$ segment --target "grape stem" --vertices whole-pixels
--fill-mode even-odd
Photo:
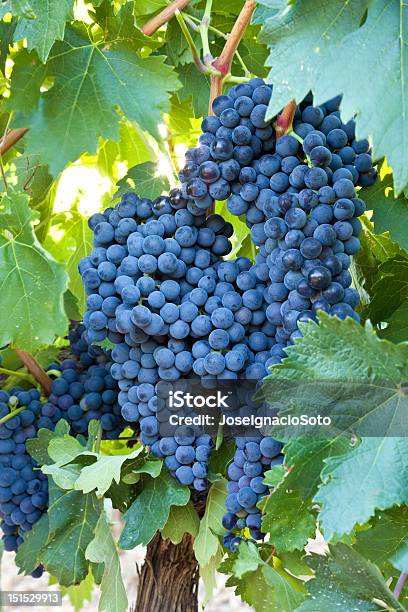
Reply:
[[[296,110],[296,101],[293,99],[285,106],[281,113],[277,118],[275,125],[276,136],[276,140],[277,140],[292,130],[292,126],[294,117]]]
[[[20,349],[16,349],[16,353],[20,360],[21,360],[28,371],[41,386],[45,395],[48,396],[51,394],[51,388],[52,382],[51,378],[47,375],[38,363],[33,357],[26,352]]]
[[[15,377],[27,380],[27,379],[31,379],[31,375],[27,373],[18,371],[11,370],[3,367],[0,367],[0,374],[2,374],[8,376],[15,376]]]
[[[199,26],[199,30],[201,38],[203,50],[203,61],[205,65],[210,65],[213,59],[209,46],[209,39],[208,35],[211,19],[212,0],[206,0],[206,4],[204,13],[201,21]]]
[[[193,60],[196,67],[201,73],[208,74],[210,70],[214,71],[211,67],[204,64],[201,59],[197,48],[193,40],[185,22],[182,13],[178,10],[176,10],[175,15],[192,54]]]
[[[406,572],[401,572],[400,576],[399,577],[393,593],[396,599],[399,599],[400,596],[406,581],[408,577],[408,573]]]
[[[152,36],[157,30],[168,22],[175,14],[177,10],[180,11],[186,7],[190,2],[190,0],[174,0],[170,5],[166,7],[159,13],[146,23],[141,29],[143,33],[147,36]]]
[[[13,410],[8,414],[1,418],[0,419],[0,425],[1,425],[20,413],[21,412],[26,409],[26,406],[22,406],[18,408],[14,410]]]
[[[233,58],[241,41],[246,29],[249,24],[256,7],[256,0],[246,0],[246,1],[227,39],[220,56],[213,61],[212,66],[220,72],[220,75],[211,75],[211,81],[209,107],[209,114],[212,114],[212,105],[215,98],[222,94],[222,88],[224,80],[230,73]]]

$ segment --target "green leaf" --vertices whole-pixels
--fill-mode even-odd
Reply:
[[[66,586],[77,583],[86,578],[88,571],[88,563],[85,556],[87,547],[94,537],[94,531],[102,510],[102,503],[97,500],[94,494],[85,495],[76,491],[61,491],[50,482],[49,492],[50,496],[49,508],[47,513],[49,520],[49,535],[47,543],[40,553],[40,559],[46,570],[56,576],[61,584]]]
[[[307,562],[316,572],[315,578],[307,582],[310,597],[298,608],[298,612],[331,612],[335,609],[367,611],[384,610],[383,605],[379,605],[380,601],[390,605],[389,609],[401,611],[405,609],[395,598],[386,585],[383,577],[377,567],[349,546],[340,543],[335,546],[330,546],[330,555],[325,557],[317,555],[307,558]]]
[[[0,10],[0,17],[3,17],[6,13],[10,13],[15,17],[19,16],[28,18],[29,19],[33,19],[37,16],[35,8],[36,0],[7,0],[2,3]]]
[[[230,558],[219,568],[222,573],[232,574],[225,585],[230,586],[236,586],[235,593],[240,596],[242,600],[246,602],[254,608],[256,612],[267,612],[272,610],[282,612],[293,612],[304,598],[301,582],[289,574],[282,568],[278,559],[274,558],[273,567],[262,559],[254,543],[250,542],[243,542],[239,545],[237,558]]]
[[[121,470],[126,461],[129,461],[139,456],[143,450],[142,446],[129,455],[102,455],[95,453],[85,452],[82,456],[95,457],[96,461],[90,465],[83,467],[79,476],[75,483],[75,489],[83,491],[83,493],[88,493],[94,490],[98,497],[103,496],[110,487],[114,481],[119,484],[121,477]]]
[[[40,563],[40,555],[42,550],[46,545],[49,533],[49,522],[48,513],[46,513],[41,516],[40,520],[35,523],[30,531],[25,534],[24,541],[19,547],[15,557],[15,563],[22,573],[29,575],[37,568]]]
[[[403,302],[388,318],[387,323],[387,327],[383,329],[379,332],[380,336],[392,342],[408,341],[408,302]]]
[[[135,190],[139,196],[154,199],[169,190],[169,182],[167,177],[158,174],[157,165],[152,162],[146,162],[130,169],[124,178],[117,183],[119,188],[115,195],[116,199],[131,190]]]
[[[211,485],[207,498],[205,512],[203,517],[200,522],[199,531],[194,543],[194,552],[197,560],[200,566],[206,566],[210,561],[211,557],[217,554],[220,546],[219,538],[225,531],[221,523],[222,517],[225,512],[226,486],[226,481],[223,479],[215,482]]]
[[[354,276],[361,293],[363,293],[363,302],[367,303],[372,293],[374,283],[379,279],[379,268],[380,264],[395,256],[399,257],[404,257],[405,251],[400,248],[398,244],[392,241],[388,234],[377,235],[374,231],[374,226],[368,219],[366,215],[361,218],[363,226],[363,231],[360,236],[361,248],[359,252],[354,258],[353,267]]]
[[[47,429],[40,429],[38,432],[36,437],[31,439],[27,440],[26,445],[27,450],[31,456],[35,459],[38,464],[42,466],[52,464],[53,460],[49,455],[48,450],[51,440],[57,437],[61,437],[68,434],[70,428],[68,423],[64,420],[60,420],[57,424],[54,431],[51,431]]]
[[[4,195],[0,203],[0,285],[2,297],[0,301],[0,345],[11,343],[22,348],[30,353],[42,345],[52,343],[56,334],[62,336],[66,333],[67,323],[63,305],[63,297],[67,283],[67,277],[62,265],[58,264],[42,247],[37,240],[32,225],[32,214],[28,206],[28,196],[24,193],[11,192]]]
[[[207,115],[208,111],[210,87],[210,81],[208,76],[199,72],[193,64],[187,64],[182,66],[178,66],[178,75],[183,87],[177,92],[179,100],[182,102],[191,98],[194,115],[196,117],[202,117]]]
[[[179,85],[173,69],[164,63],[164,58],[159,56],[141,57],[138,52],[145,38],[136,36],[138,31],[133,27],[133,37],[117,28],[117,24],[127,24],[129,7],[125,6],[116,19],[107,22],[111,29],[105,30],[103,39],[97,42],[90,40],[87,31],[82,27],[67,27],[64,41],[55,43],[47,65],[47,75],[54,78],[54,85],[50,90],[42,94],[38,110],[30,116],[30,130],[27,136],[28,149],[32,152],[38,153],[43,161],[49,164],[52,175],[57,175],[69,161],[73,161],[86,151],[92,154],[96,152],[98,136],[115,141],[119,136],[119,108],[129,120],[137,122],[142,129],[157,135],[157,126],[161,120],[162,113],[169,109],[169,94],[177,89]],[[149,91],[149,102],[147,105],[145,93],[147,87]]]
[[[403,506],[383,512],[378,512],[370,523],[370,528],[363,531],[357,532],[355,549],[361,554],[372,561],[381,568],[388,561],[401,572],[408,572],[408,540],[407,536],[408,520],[408,511],[407,507]]]
[[[59,585],[59,589],[61,590],[62,597],[67,596],[74,612],[81,612],[86,602],[92,602],[92,595],[95,583],[92,573],[90,571],[88,575],[80,584],[66,587]],[[58,581],[54,577],[50,577],[49,584],[58,584]]]
[[[304,503],[297,491],[289,491],[285,481],[278,488],[271,492],[263,506],[262,531],[270,534],[270,541],[275,547],[278,553],[283,552],[292,551],[297,549],[302,550],[307,543],[308,539],[314,537],[316,529],[316,518],[310,511],[310,504]]]
[[[329,49],[336,46],[350,31],[358,28],[367,6],[367,0],[346,3],[342,0],[332,0],[329,4],[323,0],[315,0],[312,4],[306,0],[297,0],[285,12],[266,20],[260,39],[272,49],[266,65],[272,66],[268,79],[273,85],[273,92],[268,112],[270,117],[276,115],[283,106],[293,98],[300,102],[310,90],[315,91],[316,82],[325,70]],[[335,95],[344,90],[340,86]],[[346,64],[349,68],[355,64]],[[338,82],[336,73],[336,87]]]
[[[157,530],[163,528],[168,519],[171,506],[183,506],[188,503],[190,495],[188,488],[179,484],[167,471],[163,471],[158,478],[143,477],[141,481],[142,487],[141,491],[131,506],[124,515],[125,525],[121,535],[119,544],[124,549],[131,549],[140,544],[147,545],[154,536]]]
[[[100,584],[101,592],[98,609],[100,612],[105,611],[126,612],[128,605],[128,601],[126,591],[122,577],[119,556],[112,535],[110,527],[106,520],[105,514],[102,512],[97,523],[95,531],[95,538],[89,543],[85,553],[88,560],[94,563],[103,564],[104,568],[103,576]]]
[[[321,505],[319,520],[326,540],[330,540],[332,537],[350,533],[356,524],[364,524],[374,514],[376,509],[387,509],[396,504],[408,503],[408,481],[406,477],[408,470],[408,438],[384,437],[363,438],[357,447],[346,454],[328,459],[322,475],[323,482],[313,500]]]
[[[392,240],[396,242],[405,249],[408,249],[408,239],[407,234],[404,230],[408,219],[408,202],[407,198],[401,195],[396,199],[393,187],[393,179],[392,174],[387,173],[382,181],[378,180],[376,184],[363,190],[362,195],[368,210],[373,210],[373,215],[372,219],[377,235],[388,231]]]
[[[408,405],[408,397],[405,392],[405,381],[408,377],[408,344],[395,345],[387,341],[379,339],[370,326],[362,327],[351,319],[344,321],[322,314],[320,324],[312,322],[301,326],[303,337],[298,339],[294,345],[286,350],[288,355],[282,366],[274,367],[262,388],[262,395],[266,397],[272,406],[280,408],[280,416],[291,414],[300,418],[304,413],[304,406],[308,406],[308,415],[318,419],[319,415],[330,415],[330,425],[317,425],[303,426],[301,431],[307,434],[314,433],[319,437],[340,436],[347,432],[365,436],[399,436],[405,429],[405,418]],[[284,439],[298,437],[301,429],[288,425],[273,428],[273,432]]]
[[[383,263],[378,269],[379,278],[372,288],[373,297],[369,306],[368,311],[373,323],[385,321],[394,313],[394,311],[408,299],[408,259],[402,258],[392,258]]]
[[[25,113],[35,110],[39,102],[40,96],[40,89],[46,75],[46,66],[40,62],[36,53],[23,49],[15,56],[13,69],[11,77],[11,95],[5,106],[11,111],[15,111]]]
[[[311,499],[315,493],[321,480],[321,472],[324,466],[324,459],[344,453],[351,448],[349,438],[337,436],[333,438],[317,438],[313,436],[304,436],[302,437],[293,439],[284,447],[285,461],[288,471],[285,481],[288,489],[293,489],[299,492],[304,500]]]
[[[190,501],[186,506],[174,506],[170,508],[169,517],[164,527],[161,531],[162,538],[168,539],[175,545],[179,544],[182,540],[184,535],[189,532],[195,538],[198,532],[200,522],[196,510]]]
[[[66,22],[72,15],[74,0],[49,0],[45,11],[42,0],[31,0],[32,11],[36,14],[36,19],[22,19],[18,22],[14,37],[15,41],[27,38],[27,45],[29,50],[36,50],[41,61],[46,62],[50,51],[55,41],[64,39],[65,25]]]
[[[141,15],[148,15],[159,11],[167,5],[167,0],[137,0],[134,4],[134,12],[136,16]]]
[[[54,482],[60,489],[67,490],[71,490],[75,488],[75,484],[80,474],[80,466],[76,464],[61,466],[54,464],[53,465],[45,466],[42,469],[43,473],[48,475],[52,478]]]

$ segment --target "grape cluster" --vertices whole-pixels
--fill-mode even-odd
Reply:
[[[3,421],[0,428],[0,513],[4,547],[6,551],[16,551],[23,541],[25,535],[41,517],[48,507],[48,484],[47,477],[37,468],[37,464],[26,451],[26,441],[36,437],[38,430],[42,428],[53,430],[57,421],[62,417],[60,410],[54,410],[52,416],[40,400],[40,394],[36,389],[26,390],[15,386],[10,392],[0,391],[0,417]],[[40,565],[32,574],[34,578],[42,575],[43,569]],[[16,415],[10,416],[11,411],[16,411]]]
[[[261,530],[261,511],[255,506],[258,502],[268,491],[268,487],[263,483],[265,471],[283,462],[283,456],[280,451],[283,445],[269,437],[244,436],[236,438],[236,449],[232,463],[228,466],[228,476],[229,480],[227,484],[226,512],[223,517],[222,524],[230,533],[225,536],[224,543],[228,549],[234,550],[242,538],[232,533],[234,529],[241,530],[248,529],[252,538],[256,540],[263,537]]]
[[[64,359],[61,364],[52,364],[49,368],[54,375],[59,374],[52,384],[51,394],[42,409],[44,416],[52,420],[56,414],[68,421],[73,435],[87,433],[89,422],[94,419],[100,421],[103,437],[107,439],[117,439],[126,425],[122,418],[118,401],[118,395],[119,391],[117,383],[110,373],[112,363],[108,352],[100,347],[87,344],[87,334],[83,325],[79,325],[70,331],[69,335],[72,358]]]
[[[285,347],[301,335],[298,323],[316,319],[320,310],[341,318],[351,317],[360,321],[355,309],[358,304],[358,293],[351,287],[352,279],[349,269],[352,255],[358,252],[360,245],[358,237],[362,228],[358,217],[364,213],[366,204],[359,198],[358,188],[373,185],[377,176],[367,140],[356,140],[354,122],[342,123],[339,112],[340,96],[320,106],[313,106],[311,94],[296,108],[292,132],[276,140],[272,122],[264,119],[273,88],[259,79],[253,79],[246,84],[233,86],[228,93],[213,100],[213,116],[204,118],[198,147],[187,152],[185,166],[180,173],[182,183],[181,196],[188,199],[198,207],[212,205],[214,201],[227,199],[227,208],[231,214],[242,217],[251,232],[251,240],[259,248],[257,259],[267,265],[266,320],[275,331],[266,367],[280,363],[285,354]],[[278,449],[277,443],[269,437],[258,440],[252,437],[238,438],[235,458],[229,469],[230,484],[224,526],[229,530],[241,530],[249,526],[251,537],[260,538],[260,512],[255,508],[259,497],[267,493],[267,488],[262,483],[263,466],[275,461],[272,455],[263,454],[259,447]],[[236,547],[240,536],[229,533],[225,545]],[[250,475],[261,480],[254,482],[255,490],[251,490]],[[259,470],[259,474],[253,476],[252,469]],[[249,464],[254,459],[256,467]],[[250,473],[245,472],[244,463]]]

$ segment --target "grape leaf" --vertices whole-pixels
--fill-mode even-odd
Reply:
[[[19,547],[15,558],[15,562],[20,571],[27,575],[32,573],[38,566],[40,562],[40,555],[41,551],[47,542],[49,533],[49,521],[48,514],[44,513],[41,517],[40,520],[35,523],[30,531],[25,534],[24,541]]]
[[[96,461],[87,466],[83,467],[79,476],[75,483],[75,489],[83,491],[84,494],[94,490],[98,496],[103,496],[110,487],[114,481],[119,484],[121,476],[121,470],[126,461],[129,461],[139,456],[143,450],[143,447],[140,447],[132,453],[128,455],[102,455],[95,453],[85,452],[82,456],[95,457]]]
[[[134,12],[136,16],[141,15],[146,15],[154,13],[160,10],[165,7],[167,3],[166,0],[138,0],[133,3],[134,5]]]
[[[30,4],[36,17],[35,19],[21,19],[18,23],[14,35],[14,41],[18,41],[22,39],[27,39],[27,45],[29,50],[36,50],[41,61],[46,62],[50,51],[55,41],[64,39],[65,23],[72,15],[74,0],[48,0],[46,9],[44,9],[43,0],[31,0]]]
[[[196,510],[190,501],[186,506],[172,506],[170,509],[169,517],[165,525],[161,531],[161,534],[164,539],[169,539],[174,544],[178,544],[182,541],[184,534],[189,533],[195,538],[198,532],[200,522]]]
[[[253,607],[258,612],[278,611],[283,612],[293,612],[302,601],[304,597],[301,582],[289,574],[280,566],[279,561],[272,567],[268,562],[263,561],[254,543],[250,542],[243,542],[239,545],[237,557],[231,557],[224,562],[218,570],[222,573],[231,574],[225,586],[234,586],[236,595]]]
[[[316,520],[314,515],[310,511],[310,505],[303,502],[298,492],[289,490],[285,480],[280,486],[270,493],[266,500],[262,505],[262,511],[263,515],[262,524],[262,532],[270,534],[270,541],[275,547],[278,553],[283,552],[292,551],[297,549],[302,550],[306,544],[309,537],[314,537],[316,528]]]
[[[222,480],[215,481],[211,486],[207,497],[205,513],[200,522],[199,531],[194,543],[194,552],[200,566],[206,566],[210,561],[211,557],[217,554],[220,547],[219,538],[225,531],[221,523],[222,517],[225,512],[226,482],[223,478]]]
[[[356,524],[364,524],[374,514],[376,509],[387,509],[396,504],[408,503],[408,438],[373,437],[363,438],[358,446],[344,455],[327,459],[325,468],[322,473],[322,483],[314,499],[321,507],[319,514],[319,521],[326,540],[351,532]]]
[[[379,159],[386,156],[388,164],[393,168],[395,192],[397,195],[402,192],[408,181],[408,126],[405,118],[407,111],[407,84],[406,49],[408,7],[401,2],[374,0],[369,5],[368,16],[361,28],[347,35],[336,49],[331,49],[330,54],[326,59],[325,70],[316,88],[317,99],[321,101],[340,91],[344,92],[341,108],[346,119],[358,114],[357,129],[357,137],[369,134],[372,136],[374,158]],[[384,53],[383,62],[373,62],[372,48],[381,49]],[[384,63],[387,67],[386,73],[382,68]],[[350,78],[350,67],[352,67],[352,78]],[[353,61],[358,56],[359,62]],[[381,110],[378,103],[381,99]],[[336,73],[336,79],[331,78]]]
[[[301,430],[305,434],[313,433],[321,437],[342,435],[351,431],[359,435],[398,436],[406,431],[406,412],[408,405],[408,397],[405,391],[405,382],[408,378],[408,346],[404,344],[394,345],[388,341],[379,339],[370,327],[363,328],[351,319],[344,321],[321,314],[319,326],[313,322],[300,325],[304,336],[296,341],[295,345],[286,349],[287,356],[282,366],[274,367],[270,376],[266,378],[260,394],[269,401],[271,408],[279,408],[281,416],[290,414],[300,417],[304,414],[304,407],[308,406],[307,414],[316,418],[320,415],[330,415],[331,425],[304,425]],[[300,435],[299,427],[282,425],[273,429],[279,439],[289,439]]]
[[[408,219],[408,199],[403,194],[396,198],[394,193],[393,186],[392,174],[386,174],[382,181],[378,180],[376,184],[371,187],[364,189],[361,195],[365,202],[368,210],[373,210],[373,215],[372,219],[377,235],[389,231],[390,238],[405,249],[408,249],[408,240],[407,233],[404,229]]]
[[[142,42],[136,35],[131,39],[120,30],[105,30],[103,39],[96,41],[91,40],[83,26],[67,26],[64,41],[55,43],[47,64],[47,76],[55,78],[53,87],[41,95],[39,107],[28,119],[30,125],[27,140],[29,150],[39,154],[44,162],[49,164],[51,172],[55,177],[68,162],[75,160],[85,151],[95,153],[99,136],[116,141],[119,135],[119,116],[116,109],[120,108],[129,120],[137,122],[141,128],[157,135],[157,126],[160,122],[162,113],[169,108],[169,93],[175,91],[179,86],[174,70],[164,63],[164,58],[160,56],[141,57],[139,53]],[[114,23],[126,22],[127,12],[123,15],[124,7]],[[149,101],[146,105],[145,89],[149,89]],[[139,86],[143,81],[144,87]]]
[[[269,118],[275,116],[285,104],[294,98],[300,102],[310,90],[315,91],[316,82],[324,71],[329,49],[341,41],[343,37],[351,31],[358,28],[367,6],[367,0],[361,0],[346,3],[342,0],[332,0],[329,4],[323,0],[315,0],[312,4],[306,0],[297,0],[282,14],[276,15],[267,20],[259,38],[272,49],[266,65],[272,66],[267,80],[273,84],[273,91],[268,111]],[[335,95],[342,91],[340,87]],[[335,84],[338,85],[336,74]],[[350,71],[350,62],[347,66]]]
[[[95,584],[94,578],[91,572],[89,572],[86,578],[79,584],[66,587],[59,585],[59,589],[61,592],[62,597],[67,596],[74,612],[80,612],[84,608],[85,602],[92,602],[92,595]],[[58,582],[55,577],[49,576],[49,585],[58,584]]]
[[[367,303],[372,293],[374,283],[378,280],[379,276],[378,272],[380,264],[395,256],[404,257],[405,252],[397,243],[392,241],[388,233],[379,235],[374,232],[374,226],[368,219],[366,215],[361,218],[363,226],[363,231],[360,235],[361,249],[354,257],[353,266],[354,277],[359,289],[360,295],[363,294],[363,302]]]
[[[88,573],[88,563],[85,556],[85,552],[88,545],[94,538],[94,531],[103,507],[94,494],[83,495],[80,491],[62,491],[50,482],[49,491],[50,499],[48,512],[49,524],[49,534],[47,543],[40,553],[40,559],[46,570],[56,576],[61,584],[67,586],[84,580]]]
[[[65,420],[61,419],[57,424],[54,431],[42,428],[38,430],[37,437],[27,440],[26,445],[27,450],[31,456],[35,459],[38,464],[42,466],[51,464],[55,461],[49,456],[48,450],[51,440],[57,437],[62,437],[69,434],[69,425]]]
[[[167,471],[163,471],[158,478],[143,477],[141,481],[142,486],[141,491],[131,506],[124,515],[125,524],[119,543],[122,549],[131,549],[140,544],[147,545],[154,536],[157,530],[163,528],[168,519],[171,506],[183,506],[188,503],[190,495],[189,489],[179,484]]]
[[[321,103],[334,96],[343,93],[341,108],[344,120],[357,115],[357,138],[371,135],[373,143],[373,155],[377,160],[385,156],[394,173],[395,190],[397,194],[402,192],[408,181],[408,126],[405,120],[407,91],[407,81],[405,52],[407,7],[398,2],[378,0],[369,3],[363,0],[345,3],[341,0],[326,3],[322,0],[311,4],[305,0],[294,3],[284,14],[283,19],[273,18],[266,22],[262,37],[272,49],[268,64],[272,66],[268,79],[275,85],[268,113],[273,117],[292,97],[300,101],[310,89],[314,92],[316,102]],[[382,49],[384,54],[382,62],[373,62],[372,49]],[[367,5],[369,14],[363,24],[359,27]],[[386,63],[386,76],[383,67]]]
[[[392,342],[400,342],[408,340],[408,302],[404,302],[388,318],[387,323],[387,327],[383,329],[379,332],[380,336]]]
[[[372,299],[367,310],[369,316],[374,324],[385,321],[403,304],[408,300],[408,259],[392,258],[381,264],[378,270],[378,279],[372,287]]]
[[[356,540],[355,549],[361,554],[375,563],[381,568],[388,561],[392,563],[400,572],[408,572],[408,542],[407,538],[408,518],[408,511],[407,507],[398,507],[385,512],[378,512],[370,523],[370,528],[356,533]]]
[[[316,572],[314,579],[307,582],[310,597],[300,605],[296,612],[328,612],[335,609],[367,611],[384,610],[383,605],[379,605],[375,600],[388,604],[392,610],[401,611],[405,609],[395,598],[386,585],[383,577],[377,567],[349,546],[340,543],[335,546],[330,546],[330,556],[324,556],[314,555],[306,558],[307,562]]]
[[[80,260],[90,254],[93,244],[93,235],[88,225],[87,218],[79,213],[74,207],[67,213],[62,213],[53,217],[52,224],[56,231],[47,236],[44,244],[57,260],[65,263],[66,268],[69,278],[69,282],[68,286],[73,295],[77,298],[79,306],[82,311],[85,307],[86,295],[80,275],[78,273],[78,265]]]
[[[331,456],[341,454],[350,449],[350,441],[345,437],[338,436],[333,438],[318,438],[310,436],[306,436],[299,438],[295,438],[289,441],[289,443],[284,446],[285,464],[289,470],[285,480],[287,488],[299,491],[300,495],[306,500],[313,497],[321,480],[320,475],[324,465],[324,459]]]
[[[112,535],[110,527],[106,520],[105,513],[101,512],[95,531],[95,538],[88,544],[85,555],[88,560],[94,563],[103,564],[104,570],[100,585],[101,593],[98,610],[109,612],[112,610],[119,612],[125,612],[128,608],[128,601],[126,591],[122,577],[119,556]]]
[[[120,197],[131,189],[136,191],[139,196],[154,199],[169,190],[169,182],[166,176],[158,175],[157,165],[152,162],[145,162],[134,167],[129,170],[125,177],[118,182],[119,189],[115,194],[115,198]]]
[[[179,100],[182,102],[191,98],[192,102],[194,117],[202,117],[208,115],[208,110],[210,87],[210,81],[208,76],[198,72],[194,64],[187,64],[182,66],[178,66],[178,75],[183,87],[177,92]]]
[[[28,19],[33,19],[37,17],[36,9],[38,9],[38,6],[36,0],[7,0],[1,4],[0,9],[0,17],[3,17],[5,14],[10,13],[16,17],[20,16],[25,17]]]
[[[10,191],[0,201],[0,285],[2,297],[0,305],[0,345],[11,343],[22,348],[31,353],[40,346],[52,343],[56,334],[63,336],[68,325],[63,306],[63,296],[67,287],[67,276],[62,265],[56,262],[47,251],[43,249],[36,238],[32,224],[32,213],[28,206],[28,194]]]

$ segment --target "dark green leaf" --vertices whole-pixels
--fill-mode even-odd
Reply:
[[[171,506],[183,506],[187,504],[190,496],[188,488],[179,484],[167,471],[163,471],[158,478],[143,477],[141,481],[141,491],[131,506],[124,515],[125,525],[120,538],[120,546],[124,549],[131,549],[140,544],[147,545],[151,540],[158,529],[162,529],[168,519]]]
[[[5,194],[0,204],[0,287],[2,287],[2,298],[0,308],[0,344],[4,345],[10,342],[31,352],[42,345],[51,343],[56,335],[64,336],[67,326],[67,320],[63,308],[63,296],[66,290],[67,280],[65,271],[37,241],[31,222],[32,214],[28,206],[28,194],[9,191],[11,195]]]

